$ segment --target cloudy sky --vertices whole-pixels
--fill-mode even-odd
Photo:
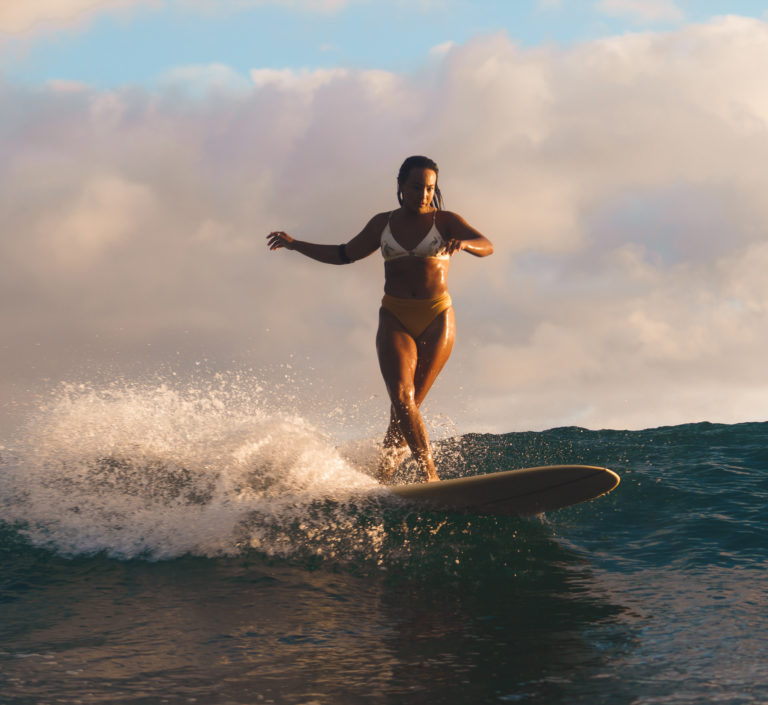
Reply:
[[[264,381],[263,395],[308,417],[336,416],[343,425],[383,426],[387,406],[373,345],[384,266],[377,255],[348,267],[323,266],[289,252],[268,253],[264,235],[280,227],[303,239],[337,244],[356,234],[372,214],[395,206],[395,174],[404,156],[424,152],[438,161],[445,203],[490,237],[497,249],[492,258],[455,257],[450,275],[459,331],[454,355],[424,408],[432,423],[463,432],[528,430],[562,426],[640,428],[705,420],[734,422],[768,419],[768,276],[768,19],[766,4],[744,0],[287,0],[0,0],[0,393],[3,429],[11,428],[37,400],[64,380],[96,385],[115,380],[214,378],[218,372]]]

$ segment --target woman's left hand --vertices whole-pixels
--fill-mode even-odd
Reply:
[[[452,255],[457,252],[462,250],[464,247],[464,241],[457,239],[452,238],[447,240],[445,244],[444,250],[447,254]]]

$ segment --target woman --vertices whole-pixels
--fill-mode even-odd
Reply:
[[[341,246],[300,242],[280,230],[267,235],[269,250],[284,248],[295,251],[318,261],[331,264],[347,264],[365,257],[380,249],[385,261],[385,283],[376,342],[380,367],[392,403],[390,422],[383,442],[384,450],[379,470],[379,480],[387,482],[409,447],[427,482],[438,480],[425,426],[418,409],[451,353],[455,336],[454,314],[447,288],[447,276],[452,255],[462,250],[481,258],[493,253],[492,243],[455,213],[442,210],[442,197],[437,183],[438,168],[436,163],[422,155],[405,159],[397,178],[397,193],[400,209],[375,215],[357,236]]]

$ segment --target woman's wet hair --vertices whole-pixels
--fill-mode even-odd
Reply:
[[[402,205],[403,201],[400,188],[400,184],[405,183],[412,169],[429,169],[435,172],[436,176],[439,176],[439,170],[437,164],[426,156],[409,156],[401,166],[397,177],[398,187],[397,195],[399,204]],[[436,182],[435,191],[431,205],[437,209],[443,209],[443,199],[439,187]]]

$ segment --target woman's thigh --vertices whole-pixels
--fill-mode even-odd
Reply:
[[[377,335],[377,348],[380,366],[390,397],[394,399],[396,394],[413,393],[416,404],[420,405],[451,354],[455,337],[455,319],[453,309],[449,308],[434,319],[416,341],[391,312],[382,309],[380,313],[379,329]]]
[[[433,320],[417,341],[417,364],[414,377],[416,402],[420,405],[449,358],[453,348],[455,337],[455,318],[452,306]]]
[[[404,394],[414,394],[414,381],[416,373],[418,357],[418,350],[416,342],[392,313],[381,308],[376,343],[379,362],[382,375],[390,397],[393,401]]]

